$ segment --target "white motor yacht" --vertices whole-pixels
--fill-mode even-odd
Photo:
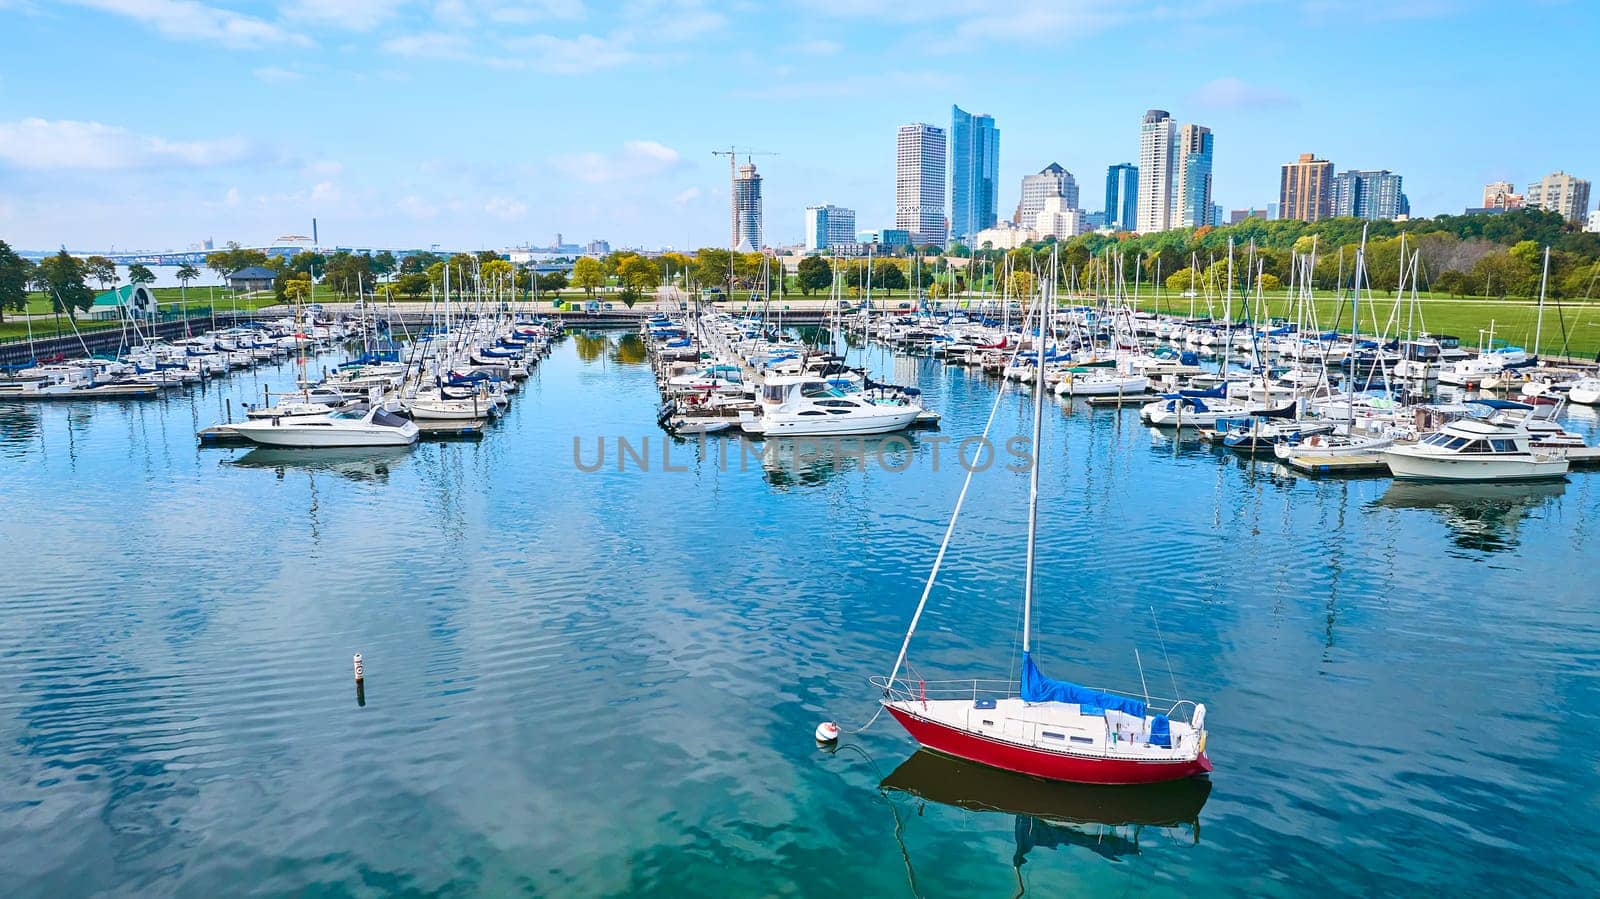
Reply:
[[[318,447],[400,446],[414,444],[420,435],[416,424],[374,405],[337,411],[321,418],[257,419],[235,424],[230,427],[237,434],[256,443],[271,446],[312,448]]]
[[[1526,428],[1512,424],[1468,419],[1451,422],[1439,430],[1425,435],[1417,444],[1392,446],[1384,451],[1385,461],[1396,478],[1411,480],[1455,480],[1488,481],[1533,480],[1559,478],[1568,474],[1569,462],[1563,455],[1538,451],[1531,446],[1531,435]]]
[[[1574,381],[1568,394],[1568,402],[1585,405],[1600,405],[1600,377],[1587,377]]]
[[[749,433],[766,436],[832,436],[880,434],[904,429],[914,423],[923,410],[920,404],[904,396],[880,398],[865,393],[845,391],[821,378],[809,376],[773,376],[766,379],[758,396],[757,409],[740,413],[740,428]]]

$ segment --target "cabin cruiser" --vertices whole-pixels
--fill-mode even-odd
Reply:
[[[1518,425],[1485,420],[1465,419],[1449,423],[1439,430],[1426,434],[1417,444],[1397,445],[1384,450],[1384,459],[1395,478],[1411,480],[1451,480],[1484,481],[1534,480],[1565,477],[1570,464],[1563,455],[1539,451],[1531,446],[1531,435],[1527,429]]]
[[[740,412],[739,426],[748,433],[765,436],[815,436],[880,434],[904,429],[914,423],[923,412],[922,407],[907,390],[896,396],[883,396],[880,391],[850,392],[818,376],[769,376],[762,385],[755,410]]]
[[[1215,427],[1222,420],[1246,417],[1259,411],[1259,407],[1248,406],[1227,401],[1209,391],[1189,391],[1176,394],[1167,394],[1141,407],[1140,412],[1141,420],[1150,425],[1183,428]]]
[[[1568,393],[1569,402],[1585,405],[1600,405],[1600,377],[1586,377],[1573,382]]]
[[[1056,385],[1055,392],[1063,396],[1136,395],[1146,392],[1150,386],[1150,378],[1139,374],[1124,374],[1112,368],[1092,368],[1074,367],[1066,370]]]
[[[415,444],[420,434],[417,424],[386,411],[376,404],[334,411],[323,418],[285,419],[258,419],[230,425],[232,432],[255,443],[272,446],[313,448],[319,447],[396,446]]]

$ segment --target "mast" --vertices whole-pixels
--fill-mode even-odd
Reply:
[[[1034,391],[1034,412],[1032,428],[1032,447],[1034,456],[1030,474],[1028,525],[1024,588],[1022,648],[1024,653],[1030,652],[1031,634],[1031,608],[1033,596],[1036,553],[1037,517],[1039,490],[1039,473],[1042,461],[1040,446],[1045,387],[1044,374],[1045,354],[1048,314],[1053,303],[1052,295],[1056,270],[1056,257],[1053,253],[1051,278],[1041,286],[1039,319],[1040,333],[1037,349]]]
[[[1540,343],[1542,335],[1542,317],[1548,277],[1550,260],[1550,249],[1548,244],[1544,253],[1535,333],[1533,345],[1534,358],[1537,358],[1540,351]]]

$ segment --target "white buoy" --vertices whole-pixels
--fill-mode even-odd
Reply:
[[[364,680],[364,672],[362,654],[356,653],[353,658],[354,679],[358,684]]]
[[[837,741],[840,735],[840,730],[837,724],[833,722],[823,722],[817,726],[815,733],[815,738],[818,743],[832,743]]]

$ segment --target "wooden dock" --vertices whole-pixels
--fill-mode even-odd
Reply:
[[[1301,473],[1313,475],[1385,475],[1390,473],[1381,453],[1363,453],[1352,455],[1324,455],[1298,456],[1288,460],[1284,460],[1284,464]]]

